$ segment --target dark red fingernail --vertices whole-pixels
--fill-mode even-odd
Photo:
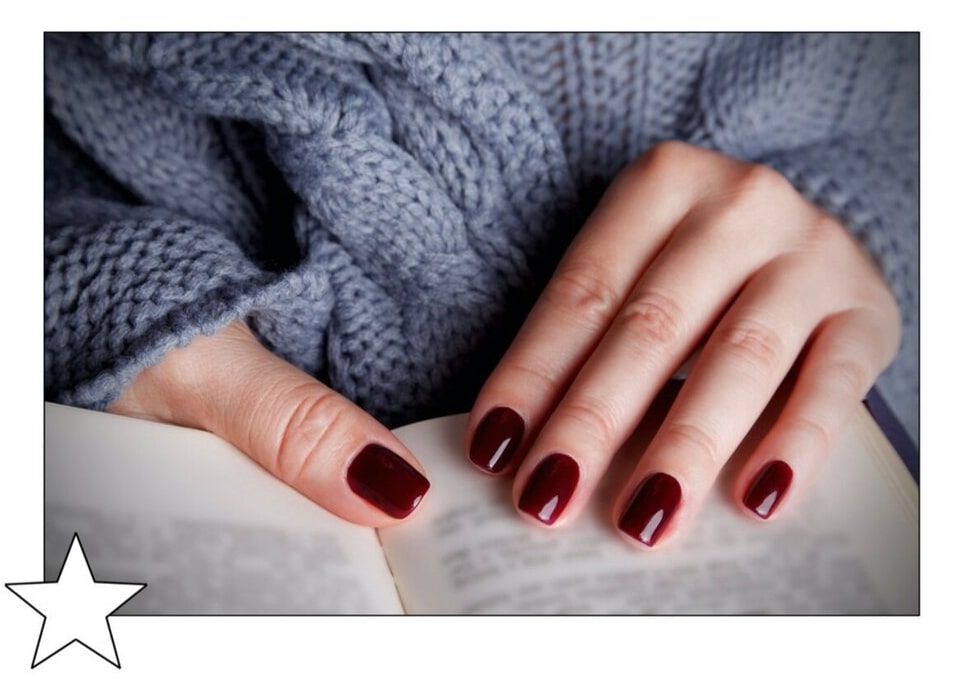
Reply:
[[[768,519],[785,495],[793,478],[793,472],[789,465],[782,461],[774,461],[764,466],[751,484],[743,500],[745,506],[762,519]]]
[[[579,477],[579,467],[572,457],[559,453],[554,453],[545,458],[534,470],[520,497],[518,504],[519,509],[547,525],[552,525],[563,512],[578,483]]]
[[[635,539],[649,546],[653,546],[666,529],[681,501],[681,487],[676,479],[666,473],[656,473],[644,480],[635,493],[627,508],[619,519],[618,528]]]
[[[390,450],[378,444],[370,444],[355,457],[347,471],[347,482],[355,493],[391,516],[401,518],[408,516],[418,505],[430,487],[428,480],[402,458]]]
[[[476,429],[469,453],[470,459],[476,466],[489,473],[494,474],[502,472],[513,458],[521,442],[525,429],[524,420],[512,409],[505,407],[497,407],[484,416]]]

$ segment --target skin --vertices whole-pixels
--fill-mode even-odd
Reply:
[[[466,449],[481,418],[496,406],[510,407],[526,420],[528,435],[512,467],[515,506],[536,464],[555,450],[572,457],[580,467],[580,482],[554,527],[570,523],[584,508],[618,450],[626,442],[665,383],[688,358],[694,357],[688,379],[649,445],[621,486],[612,518],[614,525],[639,483],[651,473],[663,471],[679,481],[682,502],[655,549],[686,531],[719,473],[787,376],[793,383],[779,415],[747,459],[732,471],[731,492],[740,509],[747,486],[767,462],[783,459],[795,472],[791,486],[772,518],[794,506],[821,465],[848,416],[898,350],[901,324],[898,306],[869,255],[837,221],[804,199],[781,175],[768,168],[674,141],[651,148],[619,174],[567,252],[511,347],[483,387],[468,420]],[[345,480],[348,463],[367,442],[381,443],[422,471],[421,465],[386,429],[352,403],[265,350],[240,321],[212,336],[201,337],[140,374],[112,406],[111,411],[210,430],[235,444],[272,473],[327,509],[354,523],[379,526],[396,521],[352,493]],[[645,550],[646,546],[620,532],[620,537]]]

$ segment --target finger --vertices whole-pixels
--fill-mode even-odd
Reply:
[[[750,515],[762,519],[770,519],[786,506],[792,506],[811,484],[853,411],[897,349],[897,335],[882,316],[865,309],[840,313],[823,323],[808,350],[798,373],[793,390],[774,424],[739,471],[734,483],[734,498]]]
[[[683,222],[643,276],[545,424],[516,474],[514,493],[516,506],[546,525],[572,520],[589,498],[617,450],[631,434],[661,388],[697,346],[752,273],[766,264],[788,232],[780,229],[754,244],[746,243],[745,234],[763,216],[756,210],[740,210],[733,204],[696,210]],[[543,518],[536,510],[547,506],[552,490],[547,470],[555,463],[547,459],[554,453],[568,471],[575,463],[577,475],[564,484],[558,508]],[[551,347],[544,345],[536,350],[549,357]]]
[[[713,331],[679,395],[618,500],[614,515],[619,532],[635,543],[651,547],[688,526],[726,461],[755,423],[819,322],[840,301],[824,294],[820,277],[811,275],[796,257],[775,261],[752,279]]]
[[[504,357],[485,383],[470,413],[465,444],[472,462],[483,471],[496,474],[507,472],[519,461],[521,442],[531,441],[548,414],[597,343],[638,278],[665,243],[674,225],[679,223],[702,188],[682,161],[683,145],[668,144],[656,148],[618,176],[569,249]]]
[[[212,336],[199,336],[189,346],[171,351],[161,363],[144,371],[110,409],[117,413],[137,415],[211,431],[232,443],[268,471],[326,509],[350,521],[364,525],[385,526],[411,515],[430,487],[420,464],[386,428],[345,398],[260,346],[244,324],[235,324]]]

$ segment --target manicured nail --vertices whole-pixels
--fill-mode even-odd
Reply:
[[[635,539],[652,547],[664,532],[680,503],[681,497],[681,487],[676,479],[666,473],[656,473],[644,480],[635,493],[627,508],[619,519],[618,528]]]
[[[403,518],[409,515],[418,505],[430,487],[428,480],[402,458],[382,445],[370,444],[355,457],[347,471],[347,482],[355,493],[391,516],[397,518]]]
[[[774,461],[764,466],[751,484],[744,498],[744,505],[762,519],[768,519],[771,515],[788,490],[793,477],[793,472],[789,465],[781,461]]]
[[[518,504],[519,509],[547,525],[552,525],[563,512],[579,481],[579,467],[572,457],[560,453],[554,453],[545,458],[534,470],[520,497]]]
[[[482,470],[492,474],[501,473],[513,458],[521,442],[525,429],[524,420],[512,409],[505,407],[497,407],[484,416],[476,429],[469,453],[471,461]]]

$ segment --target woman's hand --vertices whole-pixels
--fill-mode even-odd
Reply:
[[[208,430],[231,442],[272,474],[332,512],[354,523],[375,526],[390,525],[411,514],[429,489],[420,464],[388,430],[354,404],[262,347],[243,322],[236,322],[212,336],[200,336],[186,347],[171,351],[158,365],[144,370],[108,409],[112,412]]]
[[[790,505],[807,488],[853,408],[896,353],[900,339],[900,315],[892,295],[868,255],[838,222],[807,201],[776,171],[680,143],[668,142],[651,149],[618,176],[562,261],[519,334],[477,398],[468,426],[470,460],[494,475],[516,469],[513,498],[520,512],[545,526],[571,521],[583,509],[610,463],[671,375],[698,350],[686,383],[616,501],[612,518],[620,533],[635,545],[653,547],[686,530],[724,464],[746,435],[797,360],[798,365],[793,388],[777,420],[732,480],[733,499],[753,516],[768,519]]]

